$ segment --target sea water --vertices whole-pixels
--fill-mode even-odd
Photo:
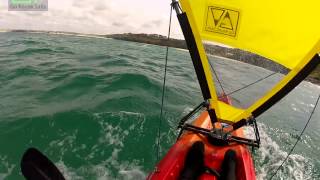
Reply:
[[[101,38],[7,32],[0,34],[0,179],[18,180],[23,178],[20,172],[20,159],[25,150],[30,147],[36,147],[50,158],[64,174],[67,179],[145,179],[148,173],[153,170],[157,160],[156,153],[157,131],[159,123],[165,52],[165,47]],[[313,108],[320,91],[320,87],[304,81],[286,97],[257,119],[259,125],[262,144],[260,149],[254,151],[254,160],[258,179],[268,179],[281,163],[297,139]],[[202,96],[188,52],[170,47],[167,82],[164,107],[164,118],[162,122],[160,151],[162,157],[174,142],[178,133],[176,128],[180,118],[202,102]],[[304,135],[291,156],[273,179],[320,179],[320,108],[318,107]],[[225,90],[230,92],[271,73],[264,69],[228,59],[211,56],[211,61],[217,70]],[[238,106],[247,107],[251,102],[251,98],[271,87],[282,76],[277,74],[253,86],[233,95],[232,100]],[[252,136],[252,130],[246,129],[247,136]]]

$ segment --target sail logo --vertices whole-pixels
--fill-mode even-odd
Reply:
[[[206,15],[205,27],[205,31],[210,32],[221,34],[229,36],[236,37],[238,28],[239,17],[240,15],[239,11],[223,8],[219,7],[209,6]]]

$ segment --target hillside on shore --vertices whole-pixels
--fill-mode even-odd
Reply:
[[[119,34],[109,34],[105,35],[89,34],[85,34],[72,32],[52,31],[47,31],[25,30],[6,30],[3,32],[11,32],[34,33],[61,34],[66,35],[84,36],[93,37],[103,37],[135,42],[144,43],[162,46],[167,46],[176,48],[187,49],[186,44],[184,40],[170,38],[169,41],[166,36],[155,34],[135,34],[131,33]],[[261,56],[254,54],[235,48],[229,48],[216,45],[212,44],[206,44],[205,47],[207,53],[213,55],[224,57],[240,61],[246,63],[264,68],[279,73],[285,74],[289,71],[285,67],[275,63]],[[320,85],[320,64],[306,79],[308,81]]]
[[[288,69],[261,56],[254,54],[235,48],[229,48],[211,44],[206,44],[205,47],[207,53],[236,60],[246,63],[261,67],[272,71],[284,74],[288,73]],[[105,37],[121,40],[137,42],[158,45],[163,46],[167,46],[176,48],[187,49],[185,41],[177,39],[172,39],[168,40],[165,36],[154,34],[137,34],[128,33],[124,34],[117,34],[105,35]],[[320,64],[307,78],[306,80],[313,83],[320,85]]]

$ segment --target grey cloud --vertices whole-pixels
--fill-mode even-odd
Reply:
[[[147,28],[158,27],[162,25],[163,24],[163,20],[159,19],[161,20],[153,20],[143,24],[142,25],[143,28]]]
[[[113,26],[121,27],[125,25],[122,23],[117,22],[113,22],[112,25]]]
[[[46,13],[41,12],[37,12],[33,11],[35,12],[26,12],[25,15],[30,16],[40,16]]]
[[[98,4],[94,6],[94,10],[97,11],[104,11],[109,9],[109,7],[107,5],[103,4]]]
[[[145,23],[141,26],[144,28],[148,28],[152,27],[152,24],[146,23]]]
[[[107,4],[106,3],[108,2],[101,0],[102,1],[95,0],[91,1],[93,0],[74,0],[72,6],[74,7],[83,9],[90,8],[96,11],[101,11],[108,10],[109,8]]]
[[[124,6],[124,1],[114,0],[49,0],[49,12],[8,12],[6,5],[4,6],[0,3],[0,29],[29,29],[69,31],[98,34],[117,33],[124,33],[128,32],[137,33],[161,33],[166,32],[167,20],[165,16],[154,15],[162,13],[160,11],[152,15],[151,10],[141,8],[144,4],[138,5],[142,2],[134,2],[130,0]],[[9,0],[0,0],[0,2],[7,2]],[[149,17],[145,17],[147,13]]]
[[[162,19],[158,19],[160,20],[154,20],[150,22],[155,26],[159,26],[162,25],[163,21]]]
[[[73,2],[72,6],[79,8],[87,7],[88,3],[83,0],[77,0],[73,1]]]

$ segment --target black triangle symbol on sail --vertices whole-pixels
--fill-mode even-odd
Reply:
[[[225,17],[220,18],[221,22],[220,23],[220,27],[223,28],[231,30],[233,30],[233,27],[229,12],[227,10],[224,16]]]
[[[225,10],[218,10],[223,12],[221,14],[217,19],[214,14],[215,9],[211,9],[211,11],[213,18],[214,22],[214,26],[217,26],[219,22],[222,18],[223,14],[224,14]]]
[[[214,19],[214,21],[215,27],[217,25],[221,18],[217,19]]]

